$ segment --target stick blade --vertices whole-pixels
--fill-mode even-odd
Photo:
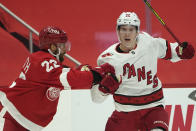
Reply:
[[[190,93],[188,97],[192,100],[196,101],[196,90],[194,90],[194,91]]]

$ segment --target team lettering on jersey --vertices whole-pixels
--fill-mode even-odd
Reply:
[[[151,71],[148,71],[146,72],[145,66],[141,67],[142,68],[135,69],[135,68],[134,64],[131,65],[128,63],[124,65],[123,68],[123,76],[125,76],[128,72],[128,78],[126,79],[129,79],[133,77],[137,77],[136,76],[137,73],[138,81],[139,83],[142,79],[143,80],[147,79],[147,85],[149,85],[149,84],[153,83],[153,88],[156,88],[158,85],[158,80],[156,75],[152,76],[152,75]]]
[[[26,76],[25,75],[29,69],[30,65],[31,65],[29,56],[23,66],[22,72],[20,73],[19,78],[24,79],[22,80],[26,80]]]

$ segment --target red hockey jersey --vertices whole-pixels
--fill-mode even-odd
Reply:
[[[23,67],[19,76],[13,84],[8,88],[0,88],[0,100],[2,104],[16,121],[26,128],[30,130],[40,130],[44,127],[47,126],[52,119],[56,112],[60,91],[64,89],[77,88],[87,87],[91,87],[93,79],[93,76],[91,72],[84,71],[80,71],[69,68],[63,68],[60,62],[57,61],[56,58],[47,52],[40,51],[30,55],[27,59]]]

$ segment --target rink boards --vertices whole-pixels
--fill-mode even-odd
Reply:
[[[75,90],[73,91],[63,91],[60,98],[59,102],[58,111],[54,119],[48,127],[46,127],[45,131],[59,130],[82,131],[104,131],[105,124],[108,118],[111,114],[114,109],[113,100],[110,96],[105,102],[100,104],[96,104],[91,101],[90,94],[90,90]],[[187,96],[196,89],[196,88],[164,88],[164,94],[166,103],[165,108],[168,113],[170,118],[169,127],[169,131],[196,131],[196,101],[191,99]]]

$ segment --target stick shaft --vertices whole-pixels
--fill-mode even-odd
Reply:
[[[180,44],[181,42],[179,40],[174,34],[171,30],[166,24],[163,20],[158,14],[152,7],[149,2],[146,1],[148,0],[144,0],[144,2],[149,8],[160,22],[164,27],[171,35],[176,41],[177,42]]]

